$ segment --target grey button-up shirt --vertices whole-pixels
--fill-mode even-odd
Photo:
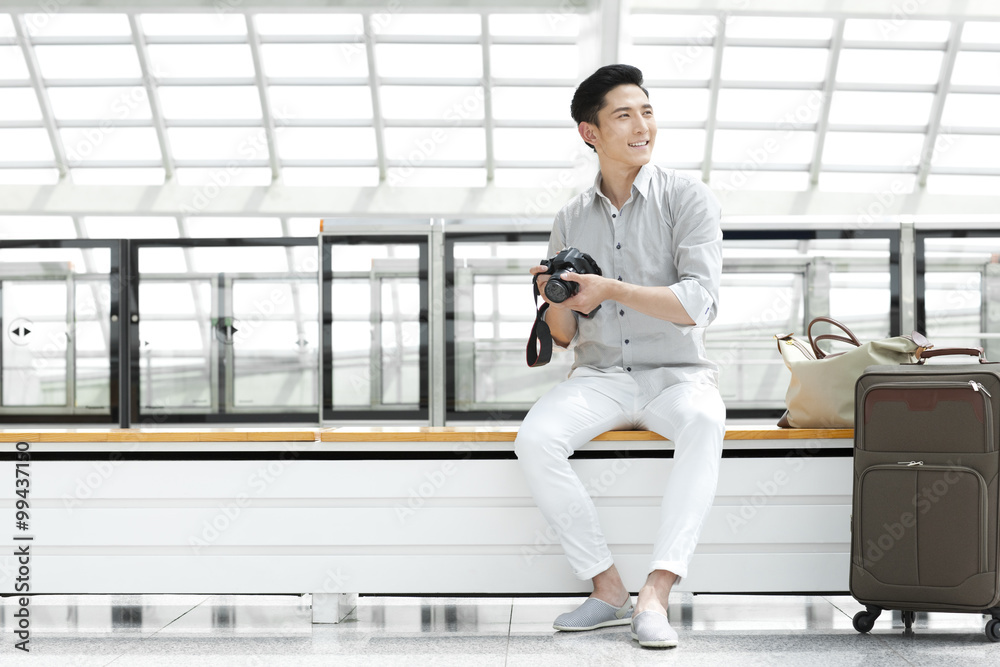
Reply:
[[[676,383],[692,381],[717,384],[718,367],[705,356],[704,329],[716,317],[722,266],[721,208],[713,194],[700,180],[649,164],[642,166],[632,185],[631,195],[619,212],[601,191],[601,174],[597,175],[594,186],[570,201],[557,213],[549,243],[549,257],[569,246],[591,255],[603,271],[603,276],[642,286],[670,286],[695,325],[681,325],[654,318],[610,300],[590,319],[577,315],[578,331],[574,338],[575,360],[570,377],[615,371],[629,373],[649,397]]]

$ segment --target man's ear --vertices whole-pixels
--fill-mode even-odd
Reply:
[[[579,133],[585,142],[596,146],[597,140],[593,125],[585,121],[581,121],[578,126]]]

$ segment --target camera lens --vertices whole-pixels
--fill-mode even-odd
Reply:
[[[574,290],[571,288],[576,285],[572,283],[567,283],[557,278],[553,278],[548,281],[545,286],[545,294],[548,299],[555,303],[560,303],[573,296]]]

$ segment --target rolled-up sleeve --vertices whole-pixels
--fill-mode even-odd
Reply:
[[[693,328],[706,326],[714,320],[717,314],[722,265],[721,208],[715,196],[704,183],[691,179],[679,180],[671,207],[673,220],[672,252],[679,280],[669,287],[673,291],[690,318],[694,321],[694,325],[676,325],[681,331],[688,332]]]

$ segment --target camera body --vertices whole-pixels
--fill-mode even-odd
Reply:
[[[588,274],[603,275],[600,268],[590,255],[581,252],[575,248],[571,247],[562,250],[554,256],[546,260],[542,260],[540,264],[548,268],[544,273],[553,276],[545,283],[544,290],[546,298],[553,303],[560,303],[574,296],[579,290],[579,284],[571,281],[566,281],[554,276],[566,272],[571,272],[579,274]],[[594,313],[597,309],[587,315],[587,318]]]

